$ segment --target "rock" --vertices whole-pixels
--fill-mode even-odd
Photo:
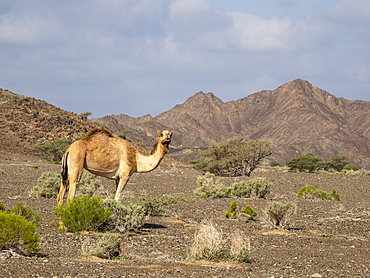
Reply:
[[[316,274],[311,275],[311,277],[314,277],[319,278],[323,276],[318,273],[314,273]]]
[[[245,222],[249,220],[250,220],[251,217],[252,216],[246,213],[240,213],[237,215],[237,219],[240,221]]]

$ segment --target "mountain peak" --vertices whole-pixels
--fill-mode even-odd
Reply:
[[[188,108],[202,108],[213,107],[221,105],[223,103],[221,99],[217,97],[212,93],[211,92],[205,93],[201,91],[188,98],[183,105]]]

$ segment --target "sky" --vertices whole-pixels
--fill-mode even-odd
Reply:
[[[76,113],[91,112],[93,118],[122,114],[137,117],[148,114],[155,116],[185,101],[199,91],[212,92],[224,102],[239,99],[262,90],[272,90],[287,82],[300,78],[336,96],[352,100],[370,100],[370,0],[206,0],[0,0],[0,87],[22,95],[44,100],[62,109]]]

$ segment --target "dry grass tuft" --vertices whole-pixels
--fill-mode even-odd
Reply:
[[[189,253],[189,257],[195,259],[201,259],[214,260],[221,256],[223,251],[223,247],[225,243],[225,241],[222,236],[222,233],[216,229],[216,227],[212,224],[202,224],[198,231],[195,235],[193,243],[190,248]]]
[[[249,237],[245,237],[247,236],[239,230],[237,230],[230,234],[231,245],[230,250],[230,255],[232,259],[241,262],[245,262],[249,259],[250,241]]]

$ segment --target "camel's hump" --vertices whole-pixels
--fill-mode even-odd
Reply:
[[[99,134],[104,135],[110,137],[114,137],[112,133],[108,130],[104,128],[96,128],[91,130],[87,133],[87,134],[84,139],[88,139],[95,135]]]

